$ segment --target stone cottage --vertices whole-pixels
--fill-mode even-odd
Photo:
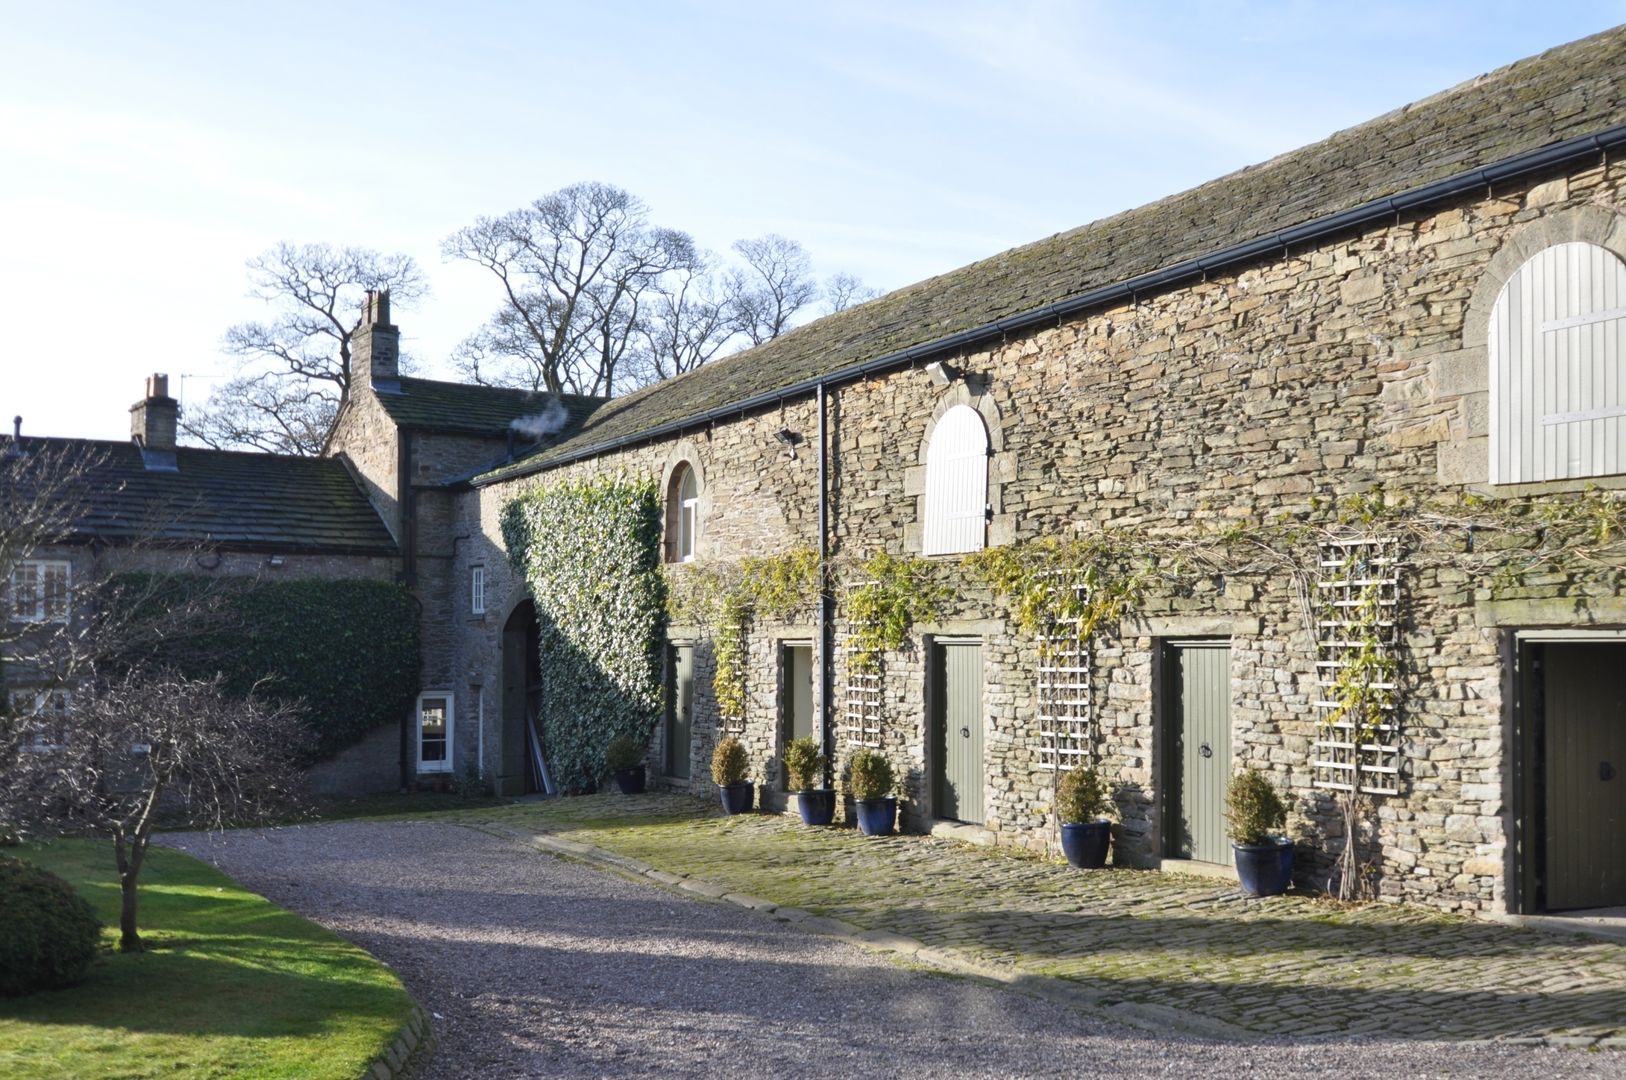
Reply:
[[[785,739],[811,733],[839,763],[853,745],[881,746],[906,777],[908,823],[999,843],[1049,846],[1057,771],[1094,756],[1119,785],[1116,859],[1141,865],[1227,863],[1219,799],[1234,768],[1259,766],[1290,796],[1309,883],[1337,848],[1339,793],[1370,791],[1365,872],[1386,897],[1483,912],[1533,912],[1626,903],[1625,784],[1626,604],[1608,540],[1548,552],[1572,515],[1619,513],[1608,493],[1626,487],[1626,33],[1615,30],[1533,57],[1249,170],[912,286],[620,400],[558,402],[556,427],[531,448],[509,446],[510,425],[538,404],[500,391],[454,390],[397,376],[387,315],[373,309],[357,335],[358,364],[384,355],[345,409],[332,450],[355,465],[414,569],[425,611],[424,731],[450,731],[448,758],[517,793],[539,782],[526,761],[546,757],[546,701],[537,701],[535,613],[501,543],[502,507],[521,493],[571,477],[625,475],[655,482],[666,501],[665,555],[673,581],[707,566],[805,548],[827,565],[833,590],[796,617],[752,620],[744,630],[742,715],[720,717],[713,691],[717,628],[675,620],[667,629],[667,708],[650,742],[650,766],[670,786],[707,792],[709,751],[724,728],[742,735],[773,801]],[[1138,596],[1080,640],[1023,629],[1004,597],[969,570],[968,553],[1104,535],[1186,570],[1148,575]],[[870,672],[852,664],[849,588],[876,553],[916,559],[941,581],[946,599]],[[1358,645],[1382,657],[1387,679],[1367,721],[1339,719]],[[1554,524],[1521,534],[1520,517]]]

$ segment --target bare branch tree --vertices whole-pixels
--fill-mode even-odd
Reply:
[[[142,950],[137,924],[138,882],[153,831],[159,823],[210,829],[264,822],[297,806],[300,777],[290,752],[301,736],[298,714],[290,706],[270,704],[253,696],[232,699],[222,690],[221,677],[199,681],[160,671],[139,671],[83,689],[63,708],[46,708],[10,716],[0,728],[0,765],[6,781],[0,787],[0,823],[22,836],[45,837],[65,833],[111,836],[121,887],[121,951]]]
[[[827,279],[822,290],[825,313],[832,314],[865,303],[882,295],[881,290],[866,285],[855,275],[840,271]]]
[[[789,330],[793,317],[818,296],[818,287],[812,277],[811,261],[800,243],[776,234],[769,234],[758,238],[736,241],[732,247],[746,265],[730,274],[730,300],[734,328],[757,346]]]
[[[240,324],[225,331],[223,350],[239,359],[237,377],[218,388],[195,416],[182,418],[181,430],[206,445],[217,448],[245,448],[309,454],[319,452],[349,384],[349,333],[367,289],[389,289],[394,304],[409,307],[427,295],[427,283],[414,260],[404,254],[383,254],[366,248],[284,243],[247,261],[253,296],[275,308],[273,320]]]
[[[631,378],[641,386],[691,371],[712,360],[736,335],[727,296],[708,259],[693,266],[668,273],[649,294],[635,332],[639,343]]]
[[[488,324],[462,345],[457,362],[464,372],[490,384],[608,396],[627,378],[619,369],[631,350],[645,294],[667,273],[695,267],[698,257],[686,233],[649,226],[645,205],[620,188],[592,182],[572,185],[500,217],[482,218],[445,240],[444,256],[470,261],[489,270],[501,285],[503,302]]]

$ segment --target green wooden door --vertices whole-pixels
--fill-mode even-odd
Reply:
[[[982,695],[983,680],[981,643],[953,643],[934,645],[933,668],[934,757],[936,762],[935,802],[937,817],[979,824],[984,820],[984,783]]]
[[[1626,905],[1626,778],[1619,774],[1626,771],[1626,643],[1554,643],[1545,648],[1543,683],[1544,698],[1543,779],[1545,794],[1545,906],[1550,911]]]
[[[667,732],[665,759],[667,776],[688,780],[691,774],[690,764],[694,686],[694,647],[689,645],[669,646],[666,728]]]
[[[1230,650],[1227,641],[1168,642],[1165,653],[1165,758],[1164,839],[1166,856],[1223,864],[1233,863],[1232,853],[1223,818],[1224,795],[1232,767],[1230,724]]]
[[[786,644],[782,651],[781,726],[782,750],[793,739],[809,737],[819,741],[816,733],[813,700],[813,679],[812,646],[804,644]],[[781,767],[781,782],[788,788],[789,782],[788,771]]]

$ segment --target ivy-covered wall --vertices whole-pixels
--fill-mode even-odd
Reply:
[[[173,603],[183,594],[207,593],[202,633],[168,640],[158,658],[192,675],[225,674],[229,691],[246,694],[251,688],[278,699],[302,701],[310,738],[299,754],[308,763],[328,758],[360,742],[372,730],[387,723],[397,723],[414,708],[419,686],[419,618],[417,601],[405,587],[382,581],[314,579],[296,580],[173,578],[166,580],[128,573],[110,581],[109,603],[119,604],[132,597],[152,607]]]
[[[661,569],[661,520],[659,496],[653,482],[616,477],[566,481],[537,489],[511,500],[503,510],[502,532],[509,559],[530,588],[540,628],[542,740],[554,780],[565,791],[588,789],[605,774],[604,751],[611,740],[622,733],[647,744],[661,712],[666,589]]]

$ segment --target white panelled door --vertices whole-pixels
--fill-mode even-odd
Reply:
[[[1493,309],[1488,336],[1491,410],[1490,482],[1524,483],[1611,475],[1626,472],[1626,263],[1606,248],[1573,241],[1546,248],[1519,268],[1504,286]]]

